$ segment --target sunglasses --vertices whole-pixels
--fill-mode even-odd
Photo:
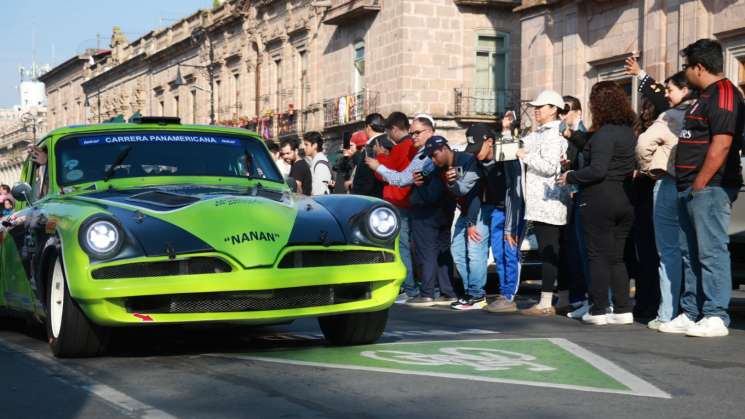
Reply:
[[[413,137],[417,137],[418,136],[424,132],[429,131],[429,129],[425,129],[421,130],[413,131],[409,132],[409,135]]]

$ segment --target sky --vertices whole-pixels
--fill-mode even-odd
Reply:
[[[19,79],[18,66],[30,67],[35,58],[37,64],[49,64],[54,67],[88,48],[96,48],[96,35],[100,33],[100,47],[108,48],[113,27],[119,25],[130,42],[151,30],[166,26],[198,10],[211,7],[213,0],[129,0],[125,1],[103,0],[0,0],[2,7],[0,15],[0,108],[12,107],[20,102],[18,90]]]

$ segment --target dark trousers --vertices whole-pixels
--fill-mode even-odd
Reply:
[[[591,315],[605,314],[609,306],[608,291],[611,287],[615,313],[626,313],[632,310],[629,295],[629,279],[624,259],[624,250],[633,222],[634,213],[629,196],[630,192],[630,183],[626,183],[606,181],[589,188],[583,192],[581,207],[584,232],[588,255],[589,272],[592,279],[590,286],[590,295],[592,303]]]
[[[562,246],[562,242],[565,242],[564,226],[560,226],[538,222],[533,222],[533,227],[538,243],[538,249],[542,264],[542,292],[553,292],[555,282],[559,283],[557,287],[560,291],[568,289],[568,280],[567,276],[568,264],[561,261],[566,259],[564,252],[567,246]]]
[[[411,237],[415,245],[414,257],[420,273],[421,285],[420,296],[433,298],[435,294],[435,288],[439,286],[440,294],[453,298],[457,296],[453,286],[453,280],[452,275],[453,263],[450,251],[450,223],[437,222],[433,219],[411,217]]]
[[[561,259],[568,264],[569,281],[569,294],[570,302],[575,303],[586,300],[590,280],[588,270],[586,246],[582,229],[582,221],[579,209],[580,199],[580,194],[577,193],[573,201],[570,213],[568,215],[568,223],[565,231],[567,239],[566,258]]]
[[[632,230],[632,234],[638,269],[634,276],[636,289],[635,298],[635,314],[640,317],[654,317],[657,313],[660,300],[659,269],[659,257],[656,246],[653,219],[653,198],[655,181],[647,176],[637,176],[634,180],[632,203],[634,207],[634,220]]]

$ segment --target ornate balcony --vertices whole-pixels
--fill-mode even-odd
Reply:
[[[381,0],[332,0],[332,6],[326,12],[323,23],[331,25],[341,25],[353,22],[362,17],[377,13],[381,8]]]
[[[369,113],[376,112],[378,104],[379,93],[367,90],[363,90],[354,94],[347,95],[325,100],[323,104],[324,114],[324,128],[328,128],[347,125],[362,122]]]
[[[473,88],[456,88],[454,94],[455,99],[454,106],[454,113],[456,118],[461,119],[497,119],[499,115],[508,110],[517,110],[520,106],[520,92],[517,90],[500,90]]]

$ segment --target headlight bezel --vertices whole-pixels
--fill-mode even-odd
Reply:
[[[377,246],[391,247],[400,231],[401,225],[401,218],[396,209],[388,205],[376,205],[359,214],[356,218],[356,233],[353,234],[357,237],[354,243],[361,244],[367,244]],[[388,211],[395,217],[396,225],[390,234],[386,236],[378,234],[374,231],[371,222],[371,218],[374,212],[382,209]]]
[[[396,236],[400,227],[400,221],[399,217],[395,211],[389,207],[385,206],[378,206],[369,211],[366,217],[366,226],[368,231],[376,240],[389,241]],[[387,223],[392,219],[394,223],[393,227],[387,232],[381,232],[375,224]],[[376,214],[380,214],[380,219],[379,216]]]
[[[79,230],[79,242],[81,247],[91,258],[99,260],[105,260],[110,259],[118,255],[121,251],[124,245],[125,238],[123,229],[120,223],[112,217],[104,215],[94,215],[83,222]],[[102,227],[107,228],[115,234],[115,242],[106,248],[101,248],[92,243],[90,238],[90,234],[95,227]]]

